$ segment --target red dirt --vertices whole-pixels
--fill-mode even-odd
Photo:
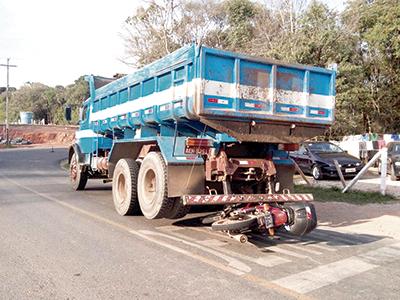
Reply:
[[[64,145],[68,145],[72,144],[74,140],[75,132],[77,130],[77,126],[70,126],[48,125],[10,125],[10,132],[9,130],[10,139],[18,138],[22,138],[26,140],[30,140],[34,145],[39,144],[55,145],[59,146]],[[6,137],[5,131],[5,127],[3,124],[0,128],[0,136],[4,138]]]

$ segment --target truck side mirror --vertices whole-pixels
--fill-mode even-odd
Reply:
[[[66,106],[64,112],[64,116],[66,121],[71,121],[72,119],[72,111],[71,106],[67,105],[69,106]]]

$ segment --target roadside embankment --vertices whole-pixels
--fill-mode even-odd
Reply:
[[[72,143],[74,139],[75,131],[77,130],[77,126],[73,126],[49,125],[10,125],[9,136],[11,140],[21,138],[24,140],[31,141],[33,144],[28,146],[43,145],[52,145],[57,146],[68,145]],[[6,136],[5,125],[1,123],[0,128],[0,138],[1,136],[4,140]]]

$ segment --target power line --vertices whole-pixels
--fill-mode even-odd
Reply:
[[[6,140],[7,146],[9,143],[9,124],[8,120],[9,100],[9,68],[12,67],[17,67],[17,65],[10,65],[9,60],[10,62],[10,58],[7,58],[7,64],[0,64],[0,66],[8,68],[7,69],[7,76],[6,95],[6,121],[5,119],[6,127]]]

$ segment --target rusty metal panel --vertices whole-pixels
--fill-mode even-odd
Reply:
[[[233,121],[217,120],[202,118],[201,122],[217,130],[225,133],[233,137],[242,142],[257,142],[280,143],[299,143],[309,138],[316,136],[323,135],[327,127],[325,126],[318,126],[311,124],[297,124],[293,129],[291,124],[279,122],[274,123],[248,122]]]

